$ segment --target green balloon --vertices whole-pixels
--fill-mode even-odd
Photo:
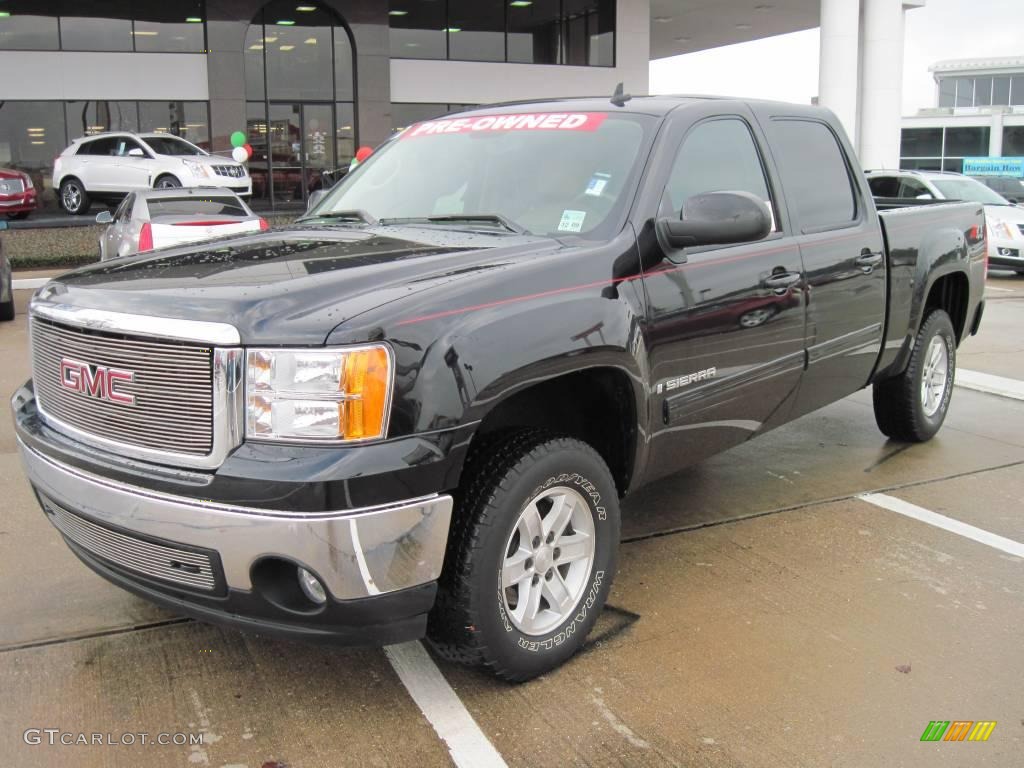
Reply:
[[[241,131],[236,131],[231,134],[230,139],[231,145],[236,148],[243,146],[246,142],[246,134]]]

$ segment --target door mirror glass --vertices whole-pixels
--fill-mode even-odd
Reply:
[[[140,148],[137,147],[129,149],[127,156],[134,157],[145,157],[145,152]]]
[[[933,199],[932,193],[925,192],[916,196],[916,199],[921,200],[929,200]]]
[[[109,210],[104,210],[97,214],[95,218],[96,224],[109,224],[113,222],[113,216]]]
[[[309,195],[307,203],[307,213],[311,212],[328,194],[328,190],[319,189],[313,192]]]
[[[658,236],[671,248],[676,249],[705,245],[724,245],[761,240],[771,232],[772,218],[767,206],[763,201],[751,193],[739,191],[721,191],[695,195],[685,199],[679,219],[665,217],[657,221]]]

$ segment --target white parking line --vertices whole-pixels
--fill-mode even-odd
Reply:
[[[920,521],[986,545],[1014,556],[1024,558],[1024,545],[1015,541],[934,512],[889,495],[876,493],[869,493],[856,497],[866,502]]]
[[[1024,400],[1024,381],[958,368],[956,372],[955,385],[960,387],[1013,399]]]
[[[27,278],[23,279],[12,279],[12,288],[15,290],[32,289],[36,289],[43,286],[45,283],[49,282],[50,278]]]
[[[389,646],[384,649],[388,659],[411,696],[439,736],[447,744],[452,760],[458,768],[507,768],[504,760],[482,731],[443,676],[420,642],[413,641]]]

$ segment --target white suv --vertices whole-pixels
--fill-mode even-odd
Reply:
[[[55,160],[53,180],[62,207],[70,214],[86,214],[93,199],[111,201],[120,199],[129,192],[153,188],[198,187],[216,187],[227,188],[242,196],[250,196],[252,183],[245,166],[231,159],[214,156],[185,140],[169,134],[158,133],[138,134],[120,132],[101,134],[77,139]]]

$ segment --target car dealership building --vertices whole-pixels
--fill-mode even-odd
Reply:
[[[635,95],[647,92],[649,60],[818,26],[822,27],[820,101],[835,110],[853,138],[866,166],[898,163],[903,12],[924,0],[741,0],[681,2],[674,0],[263,0],[0,0],[0,165],[29,171],[39,188],[49,189],[54,157],[75,137],[108,130],[163,131],[177,134],[215,152],[229,151],[231,132],[244,130],[255,152],[249,166],[263,202],[282,204],[305,197],[323,170],[346,166],[358,145],[380,143],[399,127],[466,105],[538,97],[612,93],[618,81]],[[695,89],[680,82],[680,92]]]

